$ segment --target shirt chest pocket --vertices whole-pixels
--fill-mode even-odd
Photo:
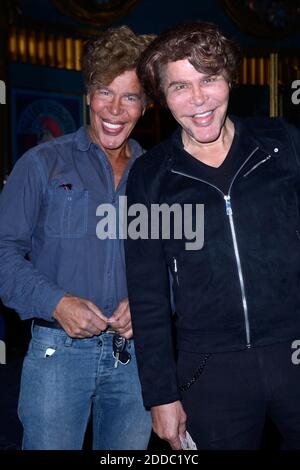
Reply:
[[[78,238],[87,233],[88,205],[88,201],[89,195],[87,190],[75,190],[77,189],[68,190],[60,189],[49,189],[47,192],[46,211],[44,229],[45,227],[45,234],[50,237],[67,238]]]

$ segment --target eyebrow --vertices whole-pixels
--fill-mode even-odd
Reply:
[[[182,80],[178,80],[170,82],[170,83],[167,88],[171,88],[172,86],[181,84],[185,84],[192,83],[188,80],[184,79]],[[207,74],[202,76],[200,80],[204,80],[212,77],[219,76],[219,74]]]
[[[142,95],[138,93],[132,92],[126,92],[121,96],[126,96],[126,97],[130,96],[134,96],[140,99],[142,98]],[[114,91],[108,86],[104,85],[100,85],[97,89],[97,90],[104,89],[112,93],[114,93]]]
[[[182,84],[186,84],[190,82],[187,80],[176,80],[178,81],[174,81],[170,82],[170,83],[167,88],[171,88],[172,86]]]
[[[97,86],[95,90],[98,91],[104,89],[108,91],[112,91],[108,86],[104,85],[100,85],[98,86]]]

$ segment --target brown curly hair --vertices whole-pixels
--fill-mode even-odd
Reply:
[[[111,28],[101,33],[100,37],[95,40],[89,41],[85,46],[81,60],[82,72],[87,92],[91,91],[99,85],[108,85],[118,76],[126,71],[135,69],[140,55],[145,48],[156,37],[153,35],[135,35],[133,31],[127,26],[122,26],[117,28]]]
[[[194,21],[196,22],[183,23],[169,29],[164,32],[153,41],[151,43],[141,55],[140,59],[137,66],[137,73],[147,95],[162,105],[166,105],[164,90],[164,70],[167,63],[184,59],[188,59],[197,71],[206,74],[215,75],[223,73],[228,82],[233,84],[235,80],[240,60],[240,50],[237,44],[227,38],[223,35],[215,24],[201,21]]]

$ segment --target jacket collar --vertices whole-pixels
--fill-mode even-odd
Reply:
[[[242,141],[252,142],[252,144],[258,147],[263,152],[269,155],[278,154],[282,151],[284,145],[282,141],[278,138],[278,126],[273,128],[270,125],[272,121],[275,122],[275,119],[269,118],[240,118],[231,115],[230,118],[234,123],[236,128],[242,133]]]
[[[283,145],[275,135],[275,132],[269,133],[269,128],[266,124],[270,120],[260,119],[243,119],[230,115],[230,119],[234,122],[235,128],[235,132],[239,134],[239,152],[243,152],[243,161],[246,161],[251,154],[254,154],[245,165],[245,171],[252,165],[260,159],[265,158],[269,155],[274,156],[278,156],[283,149]],[[184,151],[181,138],[181,128],[177,128],[171,138],[172,156],[170,163],[170,167],[175,170],[181,172],[190,173],[201,176],[201,168],[197,160]],[[262,132],[262,123],[264,123],[267,132]]]

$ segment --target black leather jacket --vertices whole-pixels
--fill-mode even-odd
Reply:
[[[176,311],[177,348],[187,351],[207,353],[238,350],[266,345],[300,338],[300,224],[299,219],[300,161],[300,132],[279,119],[232,119],[240,133],[238,151],[243,163],[232,177],[228,195],[202,178],[200,166],[196,160],[186,157],[174,144],[172,139],[164,142],[142,156],[133,166],[128,183],[128,204],[142,203],[148,206],[152,203],[204,204],[204,244],[202,249],[193,252],[185,249],[185,240],[127,240],[126,245],[128,289],[144,402],[147,407],[170,402],[180,399],[171,336],[172,315],[170,306],[169,273],[172,272]]]

